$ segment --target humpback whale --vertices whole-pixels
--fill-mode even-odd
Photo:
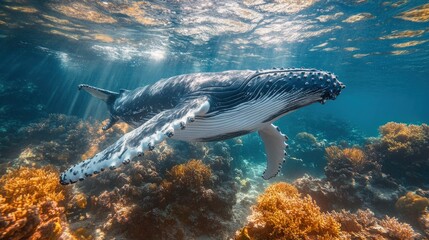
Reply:
[[[134,127],[133,131],[128,132],[113,144],[89,159],[83,161],[62,172],[60,176],[60,183],[65,185],[77,182],[108,169],[114,169],[123,164],[127,164],[134,158],[154,149],[158,143],[167,138],[186,141],[200,141],[204,142],[224,140],[257,131],[262,139],[265,148],[267,160],[267,167],[262,177],[267,180],[277,175],[285,158],[286,141],[287,137],[272,123],[289,112],[316,102],[324,103],[337,97],[345,86],[334,74],[314,69],[295,69],[274,68],[267,70],[238,70],[213,73],[198,73],[181,75],[160,80],[154,84],[131,90],[110,91],[83,84],[79,86],[79,90],[84,90],[107,103],[110,114],[109,122],[102,128],[106,130],[119,121],[123,121]]]

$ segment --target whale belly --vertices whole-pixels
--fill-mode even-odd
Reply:
[[[284,101],[272,99],[266,99],[264,100],[255,100],[243,103],[229,109],[218,112],[213,112],[207,116],[201,116],[196,118],[195,122],[184,130],[176,132],[172,138],[177,140],[192,141],[214,141],[223,140],[247,134],[256,131],[264,126],[271,123],[271,121],[266,122],[284,109],[285,103]]]

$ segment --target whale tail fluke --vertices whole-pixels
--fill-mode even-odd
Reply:
[[[115,92],[99,88],[84,84],[81,84],[77,86],[79,90],[84,90],[91,94],[93,96],[104,101],[108,104],[109,104],[115,101],[116,99],[120,94],[120,93]]]

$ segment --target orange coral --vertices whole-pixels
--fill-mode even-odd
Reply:
[[[200,160],[193,159],[186,163],[177,165],[172,168],[168,173],[168,179],[170,179],[172,184],[176,186],[181,187],[193,189],[198,189],[202,186],[207,186],[211,182],[211,178],[212,174],[211,169]]]
[[[322,213],[319,208],[310,196],[302,197],[296,188],[289,184],[285,183],[277,183],[268,187],[263,194],[258,197],[257,204],[252,207],[253,214],[249,217],[249,223],[242,229],[236,233],[236,239],[306,239],[310,238],[325,239],[335,239],[339,237],[340,231],[340,224],[334,220],[332,216]]]
[[[409,125],[401,123],[390,122],[382,126],[381,126],[379,130],[382,136],[381,139],[381,143],[386,147],[389,152],[396,153],[404,154],[408,156],[413,154],[417,154],[429,144],[429,126],[425,124],[420,125]]]
[[[354,164],[362,164],[366,159],[365,153],[360,149],[356,148],[347,148],[342,150],[343,153],[346,158],[351,160]]]
[[[14,170],[1,177],[0,182],[0,214],[3,218],[0,218],[0,239],[19,239],[23,238],[34,239],[55,239],[64,231],[61,219],[64,215],[64,208],[57,205],[64,199],[64,194],[58,181],[58,174],[53,168],[45,167],[40,169],[30,168],[22,168]]]
[[[397,201],[395,205],[396,209],[403,214],[414,217],[415,217],[416,220],[426,209],[429,205],[429,199],[418,195],[412,192],[408,192],[405,196],[400,197]]]
[[[325,149],[326,153],[327,160],[330,162],[338,161],[346,159],[351,161],[354,165],[360,165],[364,163],[367,159],[366,155],[361,149],[353,147],[354,148],[349,148],[341,149],[336,146],[331,146]]]

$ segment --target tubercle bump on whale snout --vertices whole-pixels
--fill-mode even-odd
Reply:
[[[255,75],[256,79],[260,79],[264,77],[275,79],[287,79],[290,84],[293,84],[294,87],[299,86],[310,89],[317,90],[323,90],[322,99],[328,100],[332,100],[336,98],[341,92],[341,90],[345,88],[345,84],[339,81],[337,76],[330,72],[316,69],[312,68],[275,68],[277,67],[267,70],[258,70]]]
[[[324,90],[323,91],[321,98],[319,102],[323,104],[328,100],[335,100],[344,88],[346,87],[345,84],[338,80],[338,77],[332,73],[329,72],[319,71],[316,73],[318,77],[319,75],[319,80],[317,86]]]

